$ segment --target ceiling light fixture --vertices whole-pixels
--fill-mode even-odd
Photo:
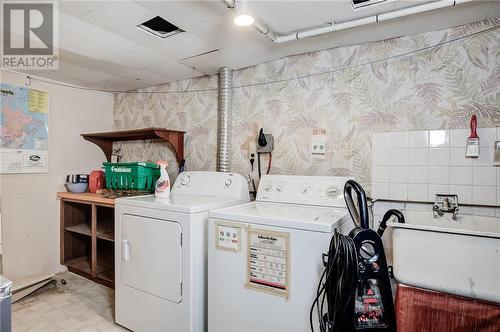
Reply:
[[[254,24],[255,20],[253,16],[252,15],[247,2],[242,0],[238,1],[234,0],[234,6],[236,10],[237,15],[234,19],[233,21],[236,25],[241,26],[249,26],[253,24]]]
[[[237,16],[234,18],[234,23],[239,26],[248,26],[252,25],[255,21],[254,17],[251,16],[246,14],[242,14]]]

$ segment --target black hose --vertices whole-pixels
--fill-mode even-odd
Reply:
[[[405,223],[405,219],[404,216],[401,211],[394,209],[390,209],[392,210],[389,210],[385,213],[377,231],[377,233],[381,238],[387,226],[387,221],[393,216],[397,217],[398,223]]]

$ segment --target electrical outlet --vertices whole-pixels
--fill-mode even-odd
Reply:
[[[253,154],[255,155],[253,156],[256,156],[257,150],[257,144],[254,142],[250,142],[249,145],[249,149],[250,155]]]
[[[257,153],[268,153],[273,151],[274,147],[274,138],[272,134],[264,134],[264,135],[266,139],[267,143],[266,145],[262,147],[257,144]]]

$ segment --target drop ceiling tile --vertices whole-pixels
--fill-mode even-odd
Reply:
[[[220,49],[231,46],[238,45],[243,45],[254,40],[260,33],[251,26],[247,27],[238,27],[233,22],[234,12],[225,12],[188,26],[184,30],[192,34],[210,45],[214,48]]]
[[[138,44],[156,51],[166,54],[172,58],[177,60],[210,51],[214,49],[212,46],[193,35],[187,32],[183,32],[169,37],[163,40],[153,37],[139,41]]]
[[[223,51],[218,51],[196,57],[180,61],[182,63],[195,68],[199,71],[209,75],[217,74],[221,67],[227,66],[231,68],[236,68],[238,64],[236,61],[232,61],[229,57],[227,57]]]
[[[137,41],[145,39],[158,39],[155,37],[136,27],[158,15],[156,14],[133,1],[105,1],[94,10],[85,15],[84,19],[93,25],[119,36],[132,41]]]
[[[205,75],[203,72],[198,71],[190,66],[182,63],[171,61],[160,61],[151,66],[147,67],[147,70],[158,74],[164,76],[166,76],[175,80],[180,80],[192,77],[197,77]]]
[[[77,17],[82,17],[90,13],[103,3],[102,1],[59,1],[59,12],[64,13]]]

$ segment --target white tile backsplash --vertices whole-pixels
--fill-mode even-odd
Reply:
[[[450,131],[446,130],[434,130],[429,132],[429,139],[430,147],[449,147],[450,145]]]
[[[468,138],[470,134],[470,130],[468,129],[453,129],[455,130],[451,130],[451,137],[450,146],[456,148],[461,148],[462,151],[464,151],[463,155],[465,154],[465,150],[464,149],[466,145],[467,139]]]
[[[413,184],[427,184],[428,182],[428,166],[409,166],[408,171],[408,183]]]
[[[389,199],[394,200],[403,201],[407,201],[408,199],[408,184],[394,183],[390,183],[389,186]]]
[[[408,132],[390,132],[389,135],[389,146],[391,149],[396,148],[408,148]]]
[[[500,206],[500,167],[493,166],[493,145],[495,140],[500,140],[500,128],[481,128],[477,130],[480,137],[480,158],[465,158],[466,141],[471,129],[462,129],[377,133],[373,134],[372,158],[373,162],[372,171],[373,176],[372,191],[372,198],[402,201],[409,200],[413,202],[434,202],[435,194],[458,194],[460,204],[469,204],[490,206]]]
[[[406,166],[389,166],[388,168],[389,172],[388,176],[389,180],[389,183],[408,183],[408,167]]]
[[[448,148],[430,148],[429,151],[429,165],[434,166],[448,166],[450,163],[450,149]]]
[[[492,186],[473,186],[473,191],[472,196],[473,200],[473,204],[482,205],[496,205],[497,201],[496,196],[496,187]]]
[[[422,165],[427,166],[429,163],[429,149],[427,148],[410,148],[409,151],[408,165]],[[471,164],[472,166],[472,161]]]
[[[453,185],[466,185],[471,186],[473,183],[472,178],[473,180],[473,169],[470,167],[450,167],[450,184]]]
[[[388,182],[389,180],[389,167],[385,166],[374,166],[372,172],[372,178],[374,182]]]
[[[410,183],[409,185],[408,183],[408,199],[409,201],[418,202],[425,202],[427,201],[428,193],[428,184],[414,184]]]
[[[437,166],[430,166],[429,169],[428,183],[431,184],[449,184],[450,182],[450,169],[449,167]]]
[[[478,158],[472,158],[473,162],[473,167],[480,167],[493,166],[493,147],[484,147],[480,146],[480,154]]]
[[[492,147],[494,142],[496,139],[496,134],[497,128],[478,128],[477,131],[478,135],[480,139],[480,146],[488,147],[490,146]]]
[[[450,193],[458,195],[459,199],[459,205],[462,204],[472,204],[472,186],[462,185],[450,185]],[[460,213],[463,213],[462,208],[460,208]]]
[[[493,166],[493,145],[496,140],[500,140],[500,127],[477,129],[480,137],[480,153],[479,158],[465,158],[466,141],[471,129],[459,129],[379,133],[373,133],[372,157],[372,198],[418,202],[434,202],[434,194],[457,194],[460,203],[490,206],[500,206],[500,167]]]
[[[374,182],[373,184],[372,182],[372,196],[381,199],[389,199],[389,184],[387,183],[378,183]]]
[[[412,131],[408,133],[408,146],[410,149],[413,148],[428,148],[429,146],[429,132],[427,131]]]
[[[435,184],[429,184],[428,187],[428,201],[430,202],[434,202],[435,200],[435,195],[438,194],[449,194],[450,192],[450,187],[449,185]]]
[[[459,148],[452,147],[450,150],[450,165],[453,166],[463,166],[472,167],[473,163],[473,158],[466,158],[465,155],[465,145]]]
[[[489,167],[474,167],[473,170],[473,179],[472,181],[474,186],[496,186],[496,174],[497,172],[496,167],[491,166]]]
[[[381,149],[377,148],[372,150],[372,161],[373,165],[379,166],[382,165],[389,165],[389,149]]]
[[[408,149],[394,148],[395,149],[390,149],[389,154],[389,165],[408,165],[408,155],[409,151]]]

